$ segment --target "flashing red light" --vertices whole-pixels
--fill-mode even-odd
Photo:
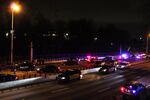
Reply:
[[[124,92],[126,90],[124,89],[126,88],[122,87],[120,88],[121,92]]]
[[[88,59],[86,60],[89,62],[92,60]]]

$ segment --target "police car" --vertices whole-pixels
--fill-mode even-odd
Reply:
[[[141,100],[146,100],[146,86],[141,83],[136,81],[132,81],[132,82],[127,83],[123,86],[120,88],[120,89],[122,96],[123,100],[126,100],[134,99],[138,100],[136,99]]]
[[[61,81],[66,81],[64,82],[77,79],[80,79],[78,80],[82,79],[83,76],[82,75],[80,70],[72,69],[74,70],[67,70],[60,74],[56,77],[56,80]]]

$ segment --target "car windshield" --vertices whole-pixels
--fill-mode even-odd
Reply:
[[[61,74],[64,75],[68,75],[72,73],[72,71],[65,71]]]

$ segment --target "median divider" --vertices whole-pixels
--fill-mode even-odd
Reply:
[[[83,74],[87,74],[97,72],[99,71],[100,67],[96,68],[81,70],[82,75]]]
[[[23,87],[25,87],[25,88],[30,86],[34,86],[32,85],[43,83],[52,81],[53,80],[43,78],[41,77],[34,77],[36,78],[31,78],[19,80],[7,82],[0,83],[0,92],[2,93],[9,90],[19,89]]]

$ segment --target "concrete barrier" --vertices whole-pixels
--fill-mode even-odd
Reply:
[[[83,74],[87,74],[89,73],[98,72],[100,69],[100,67],[91,69],[81,70],[82,75]]]
[[[0,84],[0,90],[9,89],[13,87],[26,85],[29,84],[36,82],[42,79],[41,77],[35,77],[37,78],[32,78],[20,80],[7,82],[1,83]]]

